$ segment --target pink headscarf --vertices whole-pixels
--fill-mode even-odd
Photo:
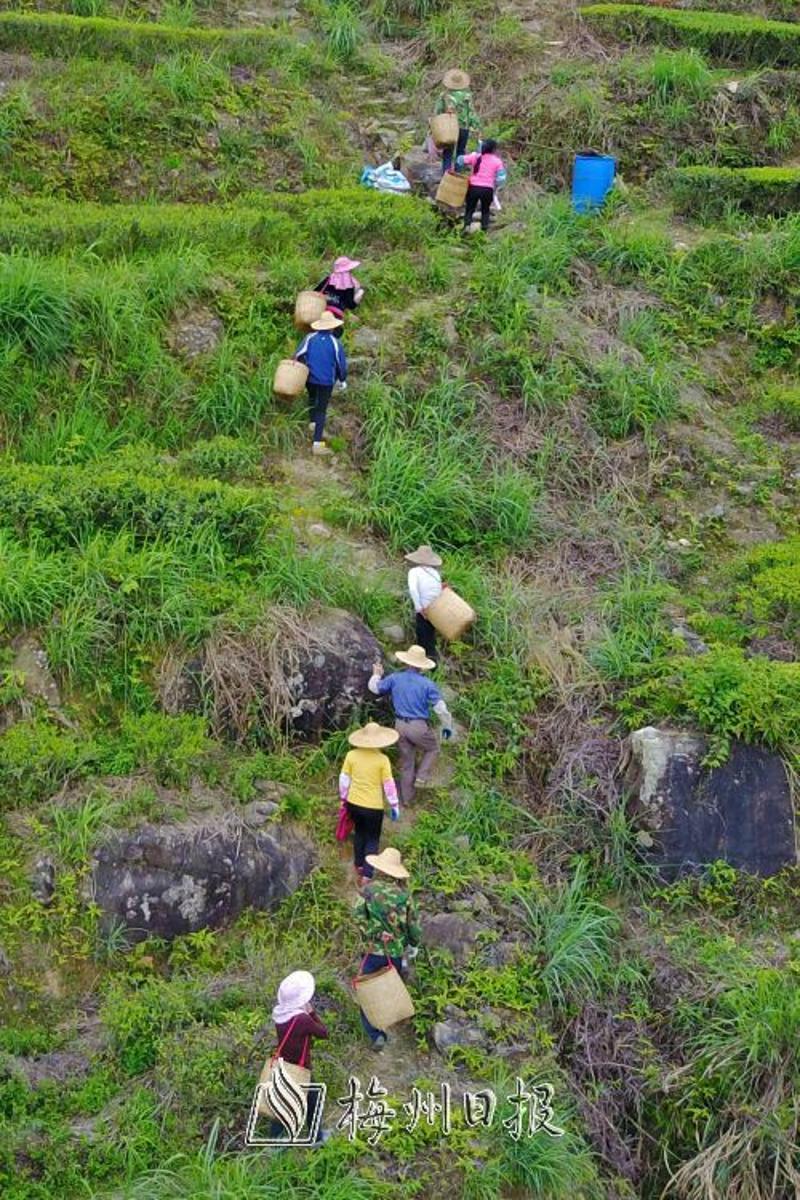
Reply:
[[[329,284],[337,290],[346,290],[350,288],[360,288],[360,284],[351,272],[361,265],[360,261],[351,259],[346,256],[339,256],[333,264],[333,270],[329,277]]]
[[[313,997],[315,989],[315,980],[313,975],[307,971],[300,970],[292,973],[283,980],[278,989],[277,1002],[272,1011],[273,1020],[277,1024],[282,1024],[302,1014]]]

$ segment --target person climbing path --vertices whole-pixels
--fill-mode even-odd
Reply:
[[[384,677],[383,665],[377,661],[373,666],[373,673],[368,682],[369,689],[374,695],[390,695],[396,717],[395,728],[399,735],[398,752],[400,763],[400,795],[404,805],[414,801],[416,787],[428,787],[440,750],[439,741],[431,725],[431,711],[435,712],[442,723],[442,736],[446,741],[452,737],[453,727],[452,717],[436,685],[422,674],[436,666],[420,645],[413,645],[406,651],[398,651],[395,657],[408,668]],[[417,764],[418,752],[422,756]]]
[[[415,955],[420,942],[421,933],[415,904],[407,888],[409,873],[397,849],[388,846],[380,855],[368,855],[367,862],[377,874],[365,886],[355,912],[355,918],[365,938],[365,955],[359,974],[365,975],[373,974],[391,963],[399,974],[403,975],[403,956],[408,952],[410,958]],[[363,1028],[370,1038],[374,1050],[381,1051],[387,1042],[387,1033],[371,1025],[362,1011],[361,1016]]]
[[[378,851],[384,816],[384,803],[389,804],[392,821],[399,820],[399,804],[390,761],[383,750],[397,743],[400,737],[399,732],[372,722],[348,736],[348,741],[353,748],[346,754],[339,777],[339,795],[354,824],[353,843],[355,880],[359,886],[372,875],[368,857]]]
[[[498,187],[505,183],[507,175],[503,161],[497,153],[497,142],[493,139],[487,139],[482,143],[480,152],[461,156],[457,160],[458,166],[471,166],[471,173],[466,197],[463,228],[465,233],[469,231],[476,209],[480,204],[481,214],[481,229],[485,232],[489,230],[491,209]]]
[[[408,590],[415,612],[415,632],[416,644],[422,646],[428,657],[436,661],[436,630],[427,617],[427,608],[441,595],[444,585],[438,569],[442,564],[442,558],[428,545],[420,545],[417,549],[405,555],[405,560],[412,565],[407,578]]]
[[[342,390],[346,389],[348,366],[344,347],[335,335],[336,331],[342,328],[343,321],[327,310],[311,324],[311,331],[303,340],[295,352],[295,359],[306,364],[309,372],[306,387],[308,392],[310,421],[313,425],[312,453],[319,455],[327,455],[332,453],[323,439],[328,407],[335,383],[339,382]]]
[[[470,76],[461,69],[450,69],[443,76],[442,83],[444,90],[436,101],[435,114],[453,112],[457,115],[459,127],[458,139],[455,147],[446,145],[443,149],[442,164],[442,175],[452,168],[454,156],[464,156],[471,133],[479,134],[480,123],[473,106],[472,94],[470,90]]]
[[[344,311],[354,311],[360,303],[364,294],[364,288],[352,273],[361,265],[361,261],[352,259],[346,256],[340,256],[334,262],[332,272],[323,279],[314,289],[324,295],[338,308]]]
[[[298,970],[285,977],[278,988],[277,1001],[272,1011],[272,1020],[277,1038],[277,1047],[274,1058],[281,1058],[287,1063],[311,1070],[310,1042],[315,1039],[328,1039],[329,1031],[316,1014],[312,1003],[316,987],[314,976],[308,971]],[[309,1129],[313,1128],[319,1096],[317,1092],[308,1093],[306,1123]],[[274,1140],[288,1133],[282,1123],[273,1117],[269,1134]],[[328,1134],[320,1125],[315,1139],[318,1145],[328,1140]],[[268,1023],[255,1036],[255,1043],[260,1042],[269,1032],[271,1027]]]

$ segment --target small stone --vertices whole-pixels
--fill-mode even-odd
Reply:
[[[31,878],[31,885],[34,896],[42,905],[49,905],[52,901],[55,890],[55,866],[52,859],[48,857],[42,857],[36,861]]]
[[[469,835],[462,834],[456,836],[453,840],[453,844],[456,848],[465,852],[469,851],[470,847],[470,840]]]
[[[453,1047],[481,1046],[485,1044],[486,1037],[482,1030],[475,1025],[467,1022],[451,1019],[444,1022],[438,1022],[434,1025],[433,1034],[434,1043],[438,1051],[443,1054]]]
[[[255,825],[265,824],[278,810],[279,806],[275,802],[267,800],[255,800],[244,808],[244,817],[248,824]]]
[[[406,644],[407,640],[407,636],[402,625],[390,623],[387,623],[380,626],[380,632],[383,639],[396,645]]]
[[[308,532],[314,536],[327,539],[332,536],[331,530],[321,523],[314,523],[308,526]]]
[[[475,944],[483,928],[479,924],[466,916],[456,912],[448,913],[444,912],[423,917],[422,922],[423,941],[426,946],[448,950],[457,962],[463,962],[468,956]]]

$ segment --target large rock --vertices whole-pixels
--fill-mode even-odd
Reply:
[[[218,928],[247,908],[270,910],[297,889],[315,865],[313,846],[289,827],[271,824],[265,829],[252,829],[234,809],[201,821],[172,825],[149,825],[113,836],[94,853],[91,879],[93,898],[102,912],[101,924],[105,930],[122,924],[133,942],[152,934],[169,939],[204,928]]]
[[[701,765],[709,749],[705,739],[691,733],[646,727],[630,735],[626,783],[637,793],[643,844],[652,843],[651,856],[667,879],[720,859],[750,873],[769,876],[798,861],[793,805],[785,766],[780,756],[758,747],[734,743],[728,761],[712,769]]]
[[[424,915],[422,919],[422,939],[425,946],[443,949],[451,953],[457,963],[463,963],[475,946],[479,935],[484,927],[464,914],[453,912],[443,912],[430,915]]]
[[[307,617],[277,609],[267,614],[263,623],[246,633],[221,630],[201,651],[181,663],[169,662],[162,669],[159,682],[160,701],[167,712],[209,712],[216,735],[241,742],[253,736],[266,742],[277,728],[312,740],[324,731],[346,728],[358,708],[370,698],[367,686],[373,662],[382,658],[381,646],[368,628],[355,616],[340,609],[322,609]]]

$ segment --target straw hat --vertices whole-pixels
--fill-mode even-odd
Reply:
[[[409,666],[414,667],[420,670],[430,670],[436,667],[436,662],[428,658],[423,648],[417,645],[413,645],[406,651],[398,651],[395,655],[397,660]]]
[[[348,272],[354,270],[361,265],[361,261],[352,259],[346,256],[340,256],[334,261],[333,268],[333,273]]]
[[[421,545],[415,550],[405,555],[405,560],[413,564],[422,566],[437,567],[442,566],[442,560],[440,556],[436,554],[429,545]]]
[[[403,864],[400,852],[396,849],[387,846],[380,854],[366,855],[365,860],[368,864],[382,873],[398,879],[409,879],[409,872]]]
[[[318,331],[329,331],[343,326],[343,321],[335,316],[332,312],[326,310],[319,318],[311,323],[311,328]]]
[[[392,745],[399,740],[399,734],[396,730],[382,726],[375,722],[370,722],[362,728],[353,732],[348,739],[351,745],[358,748],[370,748],[381,749]]]
[[[442,82],[444,87],[449,90],[461,90],[470,87],[470,77],[465,71],[458,69],[450,69],[444,74]]]

